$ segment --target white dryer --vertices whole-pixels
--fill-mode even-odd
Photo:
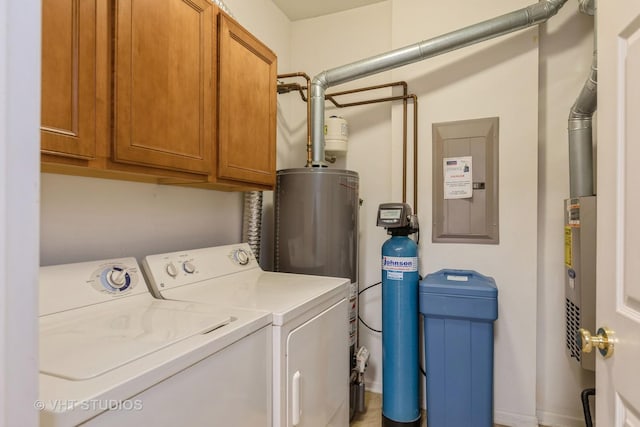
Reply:
[[[262,270],[246,244],[231,245],[148,256],[142,262],[154,295],[172,300],[222,304],[226,306],[270,311],[273,316],[273,426],[348,426],[349,355],[347,300],[349,279],[268,272]]]
[[[269,426],[272,418],[271,379],[271,315],[264,311],[217,307],[197,303],[159,300],[152,297],[134,257],[114,260],[41,267],[39,288],[40,294],[39,340],[40,350],[39,400],[34,405],[41,411],[40,424],[44,426],[177,426]]]

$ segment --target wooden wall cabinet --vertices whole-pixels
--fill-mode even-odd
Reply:
[[[248,32],[225,14],[220,11],[218,22],[219,47],[218,72],[218,137],[217,180],[222,181],[238,181],[255,184],[271,189],[275,185],[276,151],[276,122],[277,70],[276,55]]]
[[[215,83],[213,77],[215,52],[213,43],[214,5],[208,0],[119,0],[115,3],[114,90],[114,161],[207,174],[211,171],[211,153],[213,142],[213,107]]]
[[[96,153],[96,0],[46,1],[42,1],[42,60],[41,149],[43,153],[49,153],[69,158],[86,159],[94,158]]]
[[[141,181],[191,185],[208,188],[230,190],[271,189],[275,185],[276,55],[207,0],[122,0],[105,2],[94,0],[43,0],[42,143],[42,171]]]

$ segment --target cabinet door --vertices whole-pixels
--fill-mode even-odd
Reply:
[[[72,157],[88,159],[95,155],[96,139],[96,0],[42,0],[42,44],[41,131],[41,148],[42,152]]]
[[[221,12],[219,18],[218,113],[218,178],[272,186],[275,184],[276,126],[276,55],[244,29]]]
[[[114,157],[114,161],[206,174],[211,170],[211,151],[213,142],[214,58],[213,32],[214,28],[214,6],[208,0],[117,0],[115,4],[114,99]]]

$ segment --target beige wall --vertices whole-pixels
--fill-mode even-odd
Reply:
[[[140,259],[145,255],[232,243],[240,241],[242,202],[240,194],[130,182],[49,174],[42,174],[41,195],[41,265],[49,265],[128,256]]]
[[[538,417],[544,425],[584,426],[579,393],[585,388],[594,386],[594,374],[580,368],[564,354],[565,343],[564,314],[564,268],[563,201],[569,194],[567,123],[568,113],[590,71],[593,48],[593,18],[578,12],[575,4],[570,2],[540,31],[540,123],[538,156],[539,160],[538,253],[538,302],[537,397]]]
[[[537,237],[537,137],[538,103],[538,46],[537,29],[533,28],[457,51],[394,71],[393,78],[407,80],[420,99],[419,201],[418,206],[423,229],[421,244],[421,270],[424,275],[445,268],[472,269],[495,278],[499,291],[499,318],[495,325],[494,406],[497,423],[527,426],[536,426],[536,347],[535,336],[537,269],[536,241]],[[431,244],[432,169],[431,128],[433,123],[499,116],[499,201],[500,245]],[[413,0],[394,3],[393,18],[394,47],[398,47],[445,33],[528,5],[528,0],[473,3],[459,1],[457,7],[450,3],[434,4]]]

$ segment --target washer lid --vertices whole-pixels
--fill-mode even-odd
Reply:
[[[98,376],[154,352],[195,335],[204,334],[229,323],[232,319],[227,315],[201,304],[172,301],[157,300],[147,295],[119,300],[117,304],[102,304],[40,317],[40,372],[69,380],[84,380]]]

